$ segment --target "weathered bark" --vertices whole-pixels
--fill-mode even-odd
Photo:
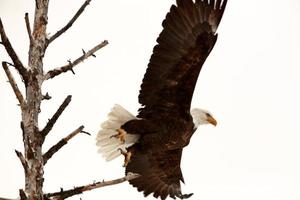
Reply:
[[[31,30],[29,18],[28,13],[25,13],[25,18],[24,16],[27,31],[29,39],[30,45],[33,43],[32,31]]]
[[[91,1],[92,0],[86,0],[84,3],[79,9],[69,22],[68,22],[66,26],[65,26],[61,29],[58,31],[51,37],[50,38],[48,42],[49,43],[53,42],[53,41],[69,29],[77,19],[83,12],[86,7],[88,6]]]
[[[71,102],[72,96],[70,95],[68,95],[66,99],[63,102],[55,113],[52,117],[48,122],[41,132],[39,133],[44,137],[48,136],[47,135],[52,129],[54,125],[65,109],[69,104]]]
[[[28,75],[27,70],[23,65],[21,61],[17,55],[17,54],[11,44],[10,41],[6,35],[2,22],[0,17],[0,33],[2,42],[1,43],[5,48],[8,54],[12,60],[14,64],[13,66],[17,69],[20,74],[21,77],[25,84],[26,85],[27,85]]]
[[[73,71],[72,72],[74,75],[75,73],[73,69],[74,67],[82,62],[91,56],[97,57],[94,54],[95,52],[104,47],[108,44],[108,41],[104,40],[106,41],[104,41],[97,45],[93,48],[87,52],[86,53],[83,49],[83,55],[78,58],[74,61],[72,63],[69,59],[68,64],[65,65],[54,69],[49,71],[45,76],[45,80],[47,80],[51,78],[53,78],[61,74],[62,73],[69,71]]]
[[[47,73],[43,73],[43,59],[47,48],[49,44],[69,29],[90,2],[92,0],[86,0],[66,26],[65,26],[49,39],[46,38],[46,31],[48,20],[48,6],[49,0],[35,0],[36,4],[33,27],[32,33],[27,12],[25,15],[25,21],[30,43],[28,57],[28,68],[24,67],[21,61],[18,57],[9,40],[6,34],[0,18],[0,29],[1,43],[5,48],[13,63],[2,62],[3,69],[18,100],[21,108],[22,116],[21,126],[24,146],[24,154],[16,150],[16,153],[24,169],[25,179],[25,188],[19,190],[20,200],[64,199],[86,191],[105,186],[120,183],[138,177],[134,174],[130,174],[120,179],[104,182],[99,182],[79,187],[74,187],[74,189],[53,193],[44,194],[43,190],[44,174],[44,167],[48,160],[73,138],[80,133],[88,133],[83,130],[84,126],[81,126],[54,145],[44,154],[42,152],[42,146],[46,137],[60,116],[71,101],[71,96],[69,95],[55,113],[42,131],[39,126],[39,118],[40,108],[42,100],[51,98],[47,92],[45,96],[42,93],[42,86],[43,82],[61,74],[67,71],[73,71],[73,67],[80,63],[91,56],[95,56],[94,53],[109,43],[106,41],[102,42],[87,52],[83,51],[83,55],[68,64],[58,68],[51,70]],[[25,95],[23,96],[10,71],[9,66],[13,66],[19,73],[25,85]]]
[[[26,88],[26,97],[27,105],[25,109],[22,113],[22,119],[24,126],[24,142],[25,158],[28,164],[28,168],[25,174],[25,193],[29,200],[34,200],[36,199],[43,200],[43,184],[44,180],[43,176],[44,174],[43,161],[42,146],[44,139],[40,133],[38,124],[39,120],[40,107],[43,97],[41,89],[43,81],[43,59],[46,48],[46,34],[48,7],[49,0],[36,0],[36,4],[32,40],[33,38],[31,45],[30,43],[28,64],[29,68],[29,77],[28,84]]]
[[[19,104],[21,108],[21,110],[24,110],[26,106],[26,103],[22,94],[18,87],[18,86],[15,81],[10,71],[6,62],[2,62],[2,65],[5,72],[9,80],[9,84],[10,83],[13,90],[19,102]]]
[[[50,148],[43,156],[44,165],[46,165],[47,161],[57,152],[65,145],[67,144],[69,140],[76,136],[78,134],[83,132],[84,126],[81,126],[75,130],[67,136],[59,141],[59,142]]]
[[[140,176],[139,174],[129,173],[125,176],[125,177],[113,180],[107,181],[101,181],[86,185],[73,188],[74,189],[67,190],[63,190],[59,192],[45,194],[45,199],[47,200],[51,198],[54,200],[62,200],[75,195],[80,194],[84,192],[99,188],[103,187],[117,184],[134,179]]]

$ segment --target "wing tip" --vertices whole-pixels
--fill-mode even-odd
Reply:
[[[221,7],[222,10],[225,10],[227,4],[227,0],[223,0]]]

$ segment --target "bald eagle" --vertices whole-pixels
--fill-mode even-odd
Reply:
[[[108,120],[103,123],[96,139],[99,152],[109,161],[123,154],[125,158],[124,167],[126,167],[126,173],[131,172],[141,174],[138,178],[128,181],[146,196],[152,193],[155,198],[159,197],[163,200],[169,196],[173,198],[188,198],[193,194],[182,194],[181,190],[180,181],[184,182],[180,166],[183,147],[188,145],[193,134],[200,124],[217,124],[211,113],[199,108],[191,109],[190,106],[195,86],[202,66],[215,44],[217,37],[216,31],[226,6],[227,0],[181,0],[177,0],[176,5],[172,5],[162,24],[163,29],[157,40],[158,44],[154,47],[152,55],[140,89],[139,102],[142,105],[136,117],[119,105],[114,106],[108,116]]]

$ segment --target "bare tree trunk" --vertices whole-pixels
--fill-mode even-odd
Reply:
[[[50,193],[43,193],[44,171],[44,167],[49,159],[74,137],[79,133],[88,133],[83,130],[85,126],[81,126],[60,141],[43,154],[42,149],[43,144],[46,137],[60,116],[71,101],[71,94],[67,97],[43,129],[39,128],[39,114],[41,111],[41,102],[46,99],[48,100],[51,98],[47,92],[45,96],[42,93],[42,86],[43,82],[55,77],[65,72],[70,71],[74,73],[73,68],[80,63],[91,56],[95,57],[94,53],[108,44],[107,40],[102,42],[87,52],[83,51],[83,55],[79,57],[72,62],[68,60],[68,64],[62,66],[51,70],[46,73],[43,72],[43,59],[48,45],[70,28],[91,1],[92,0],[86,0],[66,26],[57,31],[53,36],[48,39],[46,31],[48,20],[48,8],[49,0],[35,0],[36,4],[34,17],[33,32],[31,29],[28,14],[25,14],[25,20],[30,43],[28,58],[28,69],[22,63],[6,35],[1,19],[0,20],[0,27],[1,43],[5,48],[13,63],[3,62],[1,63],[19,103],[22,115],[21,128],[23,132],[24,152],[24,156],[20,151],[15,151],[23,166],[25,175],[25,188],[19,190],[21,200],[64,199],[86,191],[109,185],[121,183],[137,177],[139,175],[133,174],[129,174],[123,178],[105,182],[98,182],[74,188],[69,190]],[[26,92],[25,99],[19,89],[9,68],[12,65],[19,73],[25,85]]]
[[[41,88],[43,81],[43,59],[47,43],[46,40],[46,33],[48,6],[49,0],[36,0],[36,5],[32,38],[33,39],[30,43],[28,64],[29,68],[29,77],[28,84],[26,88],[26,99],[27,105],[22,114],[22,119],[24,126],[24,140],[25,158],[29,167],[25,172],[25,193],[29,200],[39,199],[43,199],[43,184],[44,180],[43,175],[44,174],[43,161],[42,146],[44,139],[39,130],[39,120],[40,107],[43,96],[42,93]]]

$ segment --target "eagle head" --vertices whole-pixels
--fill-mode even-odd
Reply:
[[[217,125],[217,121],[215,120],[210,112],[206,110],[198,108],[193,108],[191,111],[191,113],[195,127],[196,128],[200,125],[207,124],[211,124],[215,126]]]

